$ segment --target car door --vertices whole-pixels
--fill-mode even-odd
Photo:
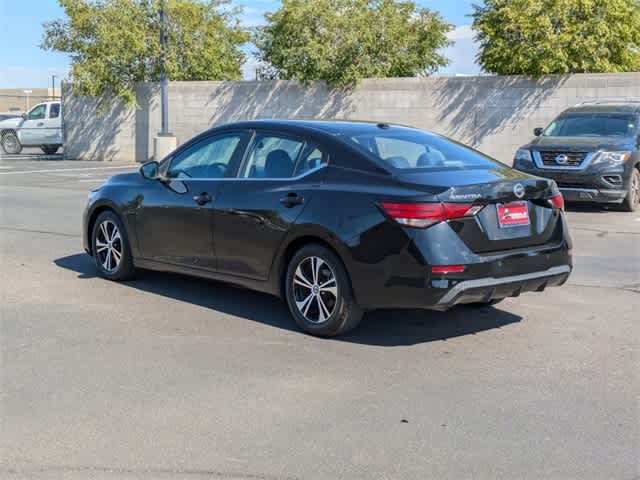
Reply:
[[[32,108],[18,129],[18,137],[21,144],[26,146],[35,145],[41,145],[45,144],[45,122],[47,114],[47,103],[43,103],[37,105]]]
[[[138,245],[141,257],[154,261],[210,270],[215,270],[216,264],[212,233],[213,209],[221,182],[241,159],[249,137],[245,132],[229,132],[207,136],[179,150],[161,166],[161,180],[149,180],[141,195],[136,221]]]
[[[321,183],[327,158],[318,147],[301,139],[275,133],[257,131],[255,134],[236,179],[222,182],[214,208],[214,240],[219,272],[257,279],[267,279],[275,253],[288,230],[301,213],[316,187]]]
[[[43,140],[42,144],[49,145],[62,144],[61,111],[61,104],[58,102],[51,102],[48,106],[46,117],[43,123]]]

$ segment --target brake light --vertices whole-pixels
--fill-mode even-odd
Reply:
[[[563,196],[561,193],[557,193],[557,194],[553,196],[548,199],[550,203],[553,208],[559,209],[564,211],[565,207],[565,204]]]
[[[436,274],[459,273],[463,272],[465,269],[465,265],[439,265],[435,266],[432,266],[431,271]]]
[[[394,203],[384,202],[380,205],[387,214],[400,224],[412,227],[424,228],[439,222],[468,216],[472,216],[478,213],[482,208],[482,206],[474,206],[473,204],[453,203]]]
[[[381,204],[383,210],[398,223],[411,227],[425,228],[436,223],[474,215],[480,211],[483,207],[469,203],[391,203],[385,202]]]

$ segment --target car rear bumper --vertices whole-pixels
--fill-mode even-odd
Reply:
[[[584,187],[568,187],[560,186],[560,190],[567,202],[585,202],[608,203],[619,203],[623,201],[627,194],[627,189],[608,189]]]
[[[516,297],[524,292],[535,291],[540,292],[549,286],[559,286],[566,282],[572,269],[569,265],[560,265],[541,271],[503,277],[488,277],[462,281],[450,288],[432,308],[446,310],[458,304],[481,302],[488,302],[494,299],[501,299],[507,297]]]

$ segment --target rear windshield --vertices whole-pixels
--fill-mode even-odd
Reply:
[[[410,130],[386,131],[382,129],[378,132],[372,132],[346,137],[350,142],[373,156],[386,165],[398,169],[415,169],[419,170],[440,169],[485,168],[494,168],[497,162],[473,150],[440,136],[417,130]]]
[[[595,114],[579,114],[560,117],[550,124],[544,132],[544,136],[571,137],[605,136],[622,137],[631,137],[635,133],[637,126],[636,119],[633,115],[625,114],[608,114],[599,113]]]

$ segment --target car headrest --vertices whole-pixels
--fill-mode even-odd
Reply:
[[[441,157],[441,155],[438,155],[433,152],[426,152],[419,156],[416,163],[416,167],[439,167],[444,166],[444,161]]]
[[[399,156],[395,156],[393,157],[389,157],[385,159],[390,165],[396,168],[409,168],[410,164],[408,160],[403,157]]]
[[[286,178],[291,176],[294,164],[287,152],[281,149],[272,151],[268,154],[265,163],[265,178]]]

